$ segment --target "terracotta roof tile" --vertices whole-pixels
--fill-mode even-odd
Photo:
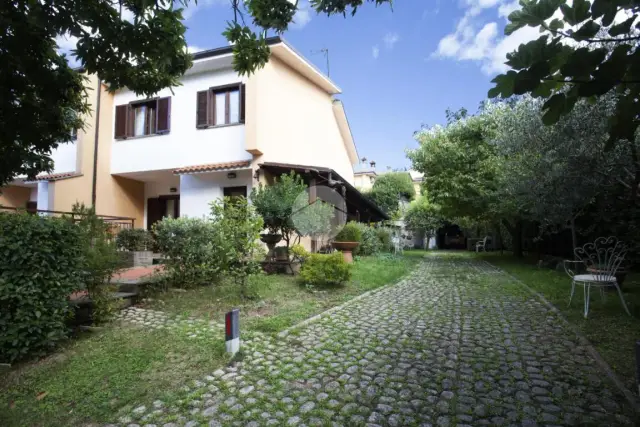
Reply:
[[[35,177],[35,181],[53,181],[71,178],[75,177],[82,176],[82,174],[75,172],[65,172],[61,173],[49,174],[44,175],[40,175]]]
[[[252,162],[248,160],[243,161],[234,161],[221,163],[198,165],[181,168],[175,170],[172,172],[176,175],[186,174],[203,173],[223,170],[243,168],[249,167]]]

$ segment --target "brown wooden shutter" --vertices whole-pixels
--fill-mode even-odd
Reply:
[[[126,119],[126,137],[133,137],[134,135],[135,117],[135,111],[132,105],[128,103],[127,108]]]
[[[246,91],[245,84],[240,84],[239,95],[239,110],[240,108],[239,114],[239,118],[241,123],[245,123],[245,93]]]
[[[196,124],[197,128],[203,128],[208,126],[209,122],[208,118],[209,116],[209,90],[197,92],[197,113]]]
[[[127,134],[127,113],[128,105],[126,104],[116,106],[115,119],[115,128],[114,135],[115,139],[122,139],[126,138]]]
[[[165,134],[170,132],[170,121],[171,97],[166,97],[158,99],[157,104],[157,118],[156,122],[157,126],[157,134]]]

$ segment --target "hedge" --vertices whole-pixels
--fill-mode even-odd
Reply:
[[[0,213],[0,362],[12,362],[30,356],[40,356],[47,353],[67,336],[65,321],[70,311],[68,297],[72,292],[81,288],[82,253],[81,234],[79,228],[66,219],[46,217],[28,214]]]

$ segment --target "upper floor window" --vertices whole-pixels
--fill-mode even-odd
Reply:
[[[126,104],[116,106],[115,131],[115,139],[121,139],[149,135],[170,133],[170,117],[171,97],[164,97],[150,100],[136,101]]]
[[[199,128],[244,123],[245,113],[245,84],[234,84],[225,86],[215,87],[197,93],[197,109],[196,126]]]
[[[71,140],[73,141],[77,140],[78,130],[77,128],[73,128],[71,132]]]

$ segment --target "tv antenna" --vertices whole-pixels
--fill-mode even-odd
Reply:
[[[326,61],[327,77],[330,77],[330,67],[329,56],[329,52],[328,48],[323,48],[318,50],[313,50],[312,49],[311,54],[323,54],[325,58]]]

